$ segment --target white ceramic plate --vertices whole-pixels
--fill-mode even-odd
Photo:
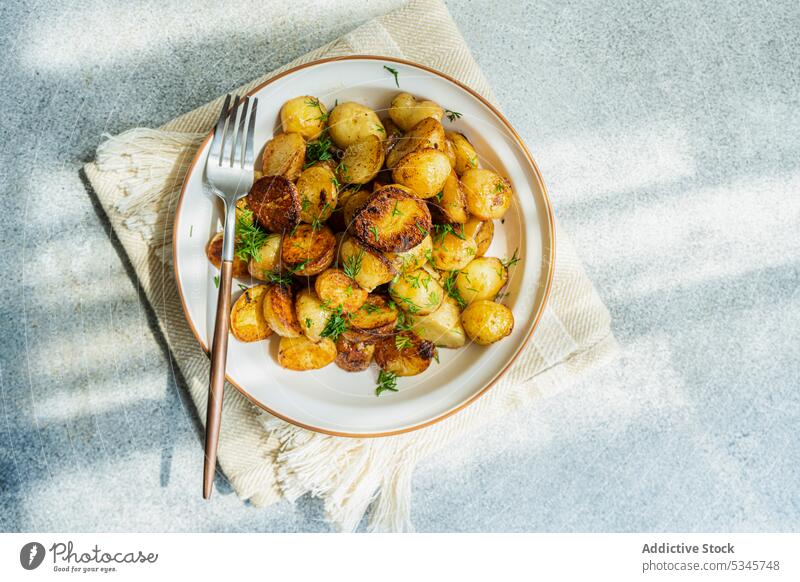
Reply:
[[[399,392],[375,396],[376,366],[359,373],[347,373],[333,364],[317,371],[293,372],[277,365],[277,337],[249,344],[230,338],[227,371],[228,380],[256,405],[290,422],[317,431],[346,436],[383,436],[426,426],[463,408],[487,390],[518,354],[536,326],[549,293],[553,270],[554,232],[552,212],[542,179],[527,149],[506,120],[481,97],[449,77],[422,66],[389,58],[360,56],[319,61],[289,71],[250,92],[260,99],[255,139],[259,148],[279,129],[279,110],[286,100],[301,95],[316,95],[331,109],[335,102],[358,101],[376,110],[382,118],[393,96],[400,90],[433,100],[463,116],[453,122],[443,118],[444,128],[464,133],[476,147],[482,167],[494,169],[510,179],[516,196],[502,223],[496,220],[495,237],[486,256],[511,257],[517,248],[522,260],[510,270],[509,295],[502,301],[514,311],[515,327],[510,337],[488,347],[472,345],[456,350],[440,349],[440,360],[419,376],[398,379]],[[205,246],[210,237],[221,228],[220,209],[203,187],[208,139],[199,150],[186,179],[176,213],[174,233],[175,272],[187,319],[200,344],[208,351],[216,306],[215,268],[205,258]],[[397,69],[400,88],[385,67]],[[235,297],[241,293],[235,284]]]

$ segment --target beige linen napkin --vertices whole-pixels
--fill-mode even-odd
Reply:
[[[475,404],[435,425],[412,433],[377,439],[349,439],[318,434],[303,430],[257,410],[231,386],[226,389],[219,454],[220,465],[239,497],[261,507],[285,498],[292,501],[309,492],[324,499],[326,518],[340,530],[354,530],[371,504],[370,529],[377,530],[408,531],[412,470],[419,461],[463,434],[491,421],[498,421],[515,407],[555,391],[614,356],[618,348],[610,329],[610,316],[587,277],[563,230],[558,228],[555,276],[549,303],[529,345],[504,377]],[[221,103],[219,98],[154,130],[138,128],[110,138],[98,148],[97,160],[84,168],[121,242],[127,252],[188,387],[201,419],[205,418],[209,361],[190,331],[182,311],[172,270],[171,243],[173,215],[184,173],[202,137],[213,125]],[[324,57],[352,54],[395,56],[425,64],[453,76],[494,102],[493,93],[443,4],[436,0],[415,0],[402,9],[369,22],[349,34],[302,57],[238,90],[245,90],[292,66]]]

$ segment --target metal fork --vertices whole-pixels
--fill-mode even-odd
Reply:
[[[231,106],[231,96],[227,94],[213,136],[206,165],[206,176],[215,194],[224,201],[225,210],[221,269],[219,281],[219,293],[211,352],[211,367],[206,426],[203,489],[203,498],[208,499],[211,493],[215,471],[221,421],[229,326],[236,219],[236,202],[248,193],[254,181],[254,157],[253,142],[258,99],[254,98],[235,96]]]

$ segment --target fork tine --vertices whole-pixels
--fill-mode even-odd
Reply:
[[[231,97],[228,93],[223,104],[217,124],[215,128],[211,144],[209,150],[209,156],[212,157],[219,158],[221,155],[222,136],[224,129]]]
[[[238,129],[234,143],[234,153],[232,163],[233,166],[239,167],[243,167],[244,138],[244,130],[246,118],[248,111],[249,101],[249,97],[245,96],[242,101],[241,112],[238,125]]]
[[[245,154],[243,168],[249,170],[253,169],[254,165],[254,154],[253,149],[255,125],[258,101],[258,98],[252,98],[252,104],[248,126],[245,147]]]
[[[223,138],[223,142],[221,148],[221,156],[219,162],[220,167],[224,164],[232,167],[233,143],[234,139],[235,123],[238,110],[239,101],[239,97],[237,94],[234,98]]]

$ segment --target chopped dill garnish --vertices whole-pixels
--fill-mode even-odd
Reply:
[[[329,136],[327,128],[321,132],[317,139],[308,143],[306,147],[306,162],[303,168],[307,168],[316,163],[331,160],[335,157],[332,150],[333,143]]]
[[[448,119],[452,122],[454,122],[456,118],[457,119],[462,117],[462,114],[445,108],[445,112]]]
[[[460,294],[455,284],[459,271],[453,270],[446,275],[443,281],[443,289],[450,297],[456,301],[462,310],[466,306],[466,302]]]
[[[241,291],[246,291],[249,289],[246,285],[239,283],[238,286]]]
[[[435,243],[440,244],[443,242],[445,237],[448,233],[462,240],[466,240],[466,239],[463,233],[458,231],[452,224],[437,224],[433,226],[434,234],[433,238]],[[460,230],[464,230],[462,226]]]
[[[502,261],[501,262],[506,269],[510,268],[510,267],[515,265],[522,259],[518,255],[518,247],[514,252],[511,258],[506,260]]]
[[[355,279],[361,271],[363,257],[365,253],[361,248],[357,254],[346,258],[343,263],[343,270],[346,276],[347,276],[351,279]]]
[[[388,391],[397,392],[398,390],[396,386],[397,382],[397,377],[395,373],[389,371],[381,370],[378,377],[377,385],[375,391],[376,396],[380,396],[383,392]]]
[[[218,275],[215,275],[214,278],[214,283],[216,288],[219,288],[220,279]]]
[[[322,337],[327,337],[334,341],[336,341],[341,334],[347,330],[348,324],[347,317],[342,312],[342,306],[330,312],[329,318],[323,330],[320,335]]]
[[[395,80],[396,85],[399,89],[399,83],[398,76],[399,74],[397,70],[393,68],[386,65],[382,67],[387,70],[390,74],[392,74]]]
[[[283,273],[277,270],[266,272],[265,279],[268,283],[273,284],[284,286],[290,286],[293,282],[291,274],[287,273]]]
[[[318,109],[320,115],[313,120],[324,121],[328,120],[329,113],[324,113],[319,99],[315,97],[310,97],[312,98],[306,99],[305,103],[311,107]]]
[[[373,227],[369,227],[369,230],[372,234],[376,242],[377,241],[379,240],[379,237],[377,227],[371,226]]]
[[[311,318],[306,317],[305,319],[305,323],[307,328],[311,328],[313,323],[311,319]]]
[[[413,343],[412,339],[405,335],[399,334],[395,336],[395,344],[397,349],[400,350],[411,347]]]
[[[260,249],[266,242],[270,235],[255,224],[252,211],[248,209],[244,209],[237,218],[236,235],[237,237],[235,255],[243,261],[248,261],[251,257],[258,261],[260,260]]]

